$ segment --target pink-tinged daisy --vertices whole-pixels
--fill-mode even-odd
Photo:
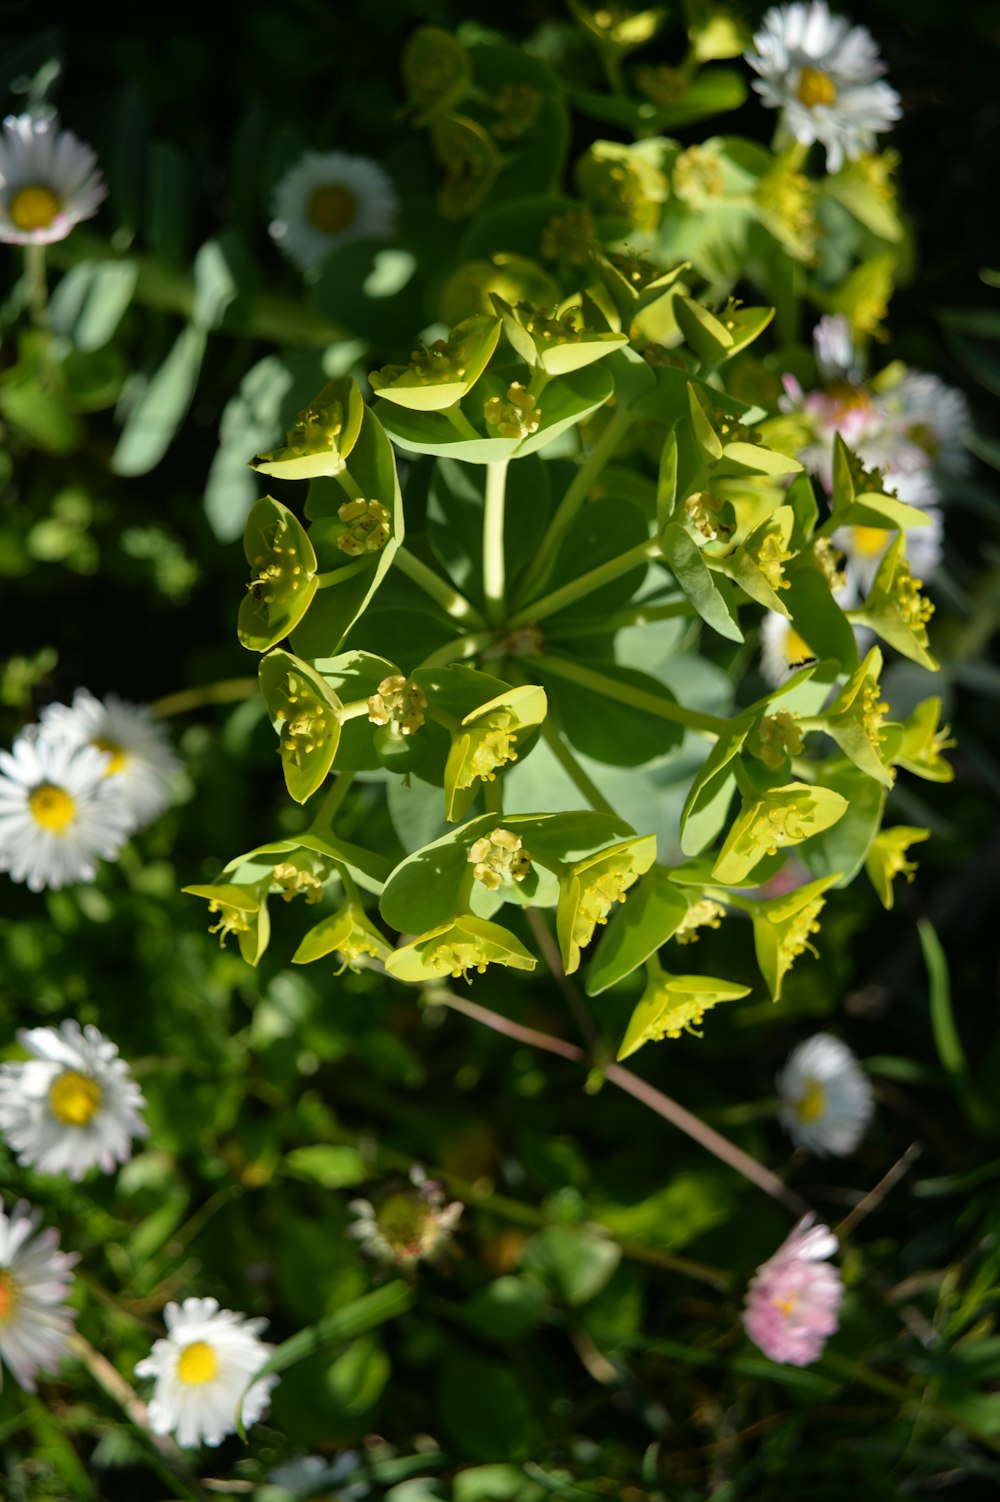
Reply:
[[[22,1388],[34,1392],[36,1373],[52,1371],[66,1350],[77,1313],[63,1304],[72,1280],[71,1270],[78,1257],[59,1251],[57,1232],[51,1228],[38,1232],[42,1212],[22,1202],[18,1202],[8,1216],[0,1207],[0,1356]]]
[[[96,154],[68,131],[59,130],[58,121],[25,114],[5,118],[0,136],[0,241],[19,244],[49,244],[66,238],[78,222],[93,217],[108,191],[97,168]]]
[[[780,1248],[760,1266],[749,1284],[742,1320],[749,1338],[774,1362],[805,1367],[819,1357],[829,1336],[837,1329],[843,1286],[838,1270],[825,1261],[837,1251],[837,1239],[825,1225],[814,1225],[815,1216],[811,1213],[802,1218]]]

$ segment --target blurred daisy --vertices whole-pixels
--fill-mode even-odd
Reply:
[[[268,1322],[220,1308],[215,1298],[187,1298],[181,1307],[171,1301],[165,1305],[166,1338],[155,1341],[150,1355],[135,1365],[136,1376],[155,1378],[155,1389],[148,1408],[151,1430],[157,1434],[174,1434],[179,1446],[218,1445],[226,1435],[237,1432],[238,1407],[242,1398],[242,1418],[247,1429],[261,1418],[270,1401],[270,1393],[279,1380],[277,1374],[264,1377],[243,1394],[255,1372],[265,1363],[274,1348],[257,1338]]]
[[[282,250],[304,272],[317,268],[333,249],[362,237],[386,237],[395,230],[399,201],[391,179],[381,166],[368,158],[337,152],[307,152],[284,176],[275,190],[270,233]]]
[[[76,1181],[95,1165],[108,1174],[131,1156],[131,1138],[146,1135],[147,1127],[137,1112],[146,1104],[116,1046],[91,1024],[82,1029],[75,1020],[65,1020],[57,1028],[37,1028],[18,1032],[18,1041],[33,1057],[27,1061],[0,1064],[0,1130],[21,1164],[45,1174],[66,1173]]]
[[[108,756],[105,775],[119,790],[134,828],[145,828],[171,803],[170,778],[181,765],[169,744],[165,728],[155,720],[147,707],[127,702],[111,693],[102,701],[85,689],[77,689],[71,705],[53,704],[42,710],[40,719],[46,734],[74,745],[91,745]]]
[[[345,1485],[351,1477],[357,1474],[362,1464],[362,1458],[359,1452],[347,1450],[330,1459],[314,1455],[301,1457],[281,1465],[268,1474],[268,1483],[297,1499],[328,1500],[336,1487],[336,1498],[346,1501],[369,1496],[369,1488],[364,1480]]]
[[[763,618],[761,629],[761,672],[766,681],[773,687],[777,687],[806,663],[813,661],[816,655],[793,626],[788,618],[775,611],[769,611]]]
[[[844,556],[844,569],[848,588],[841,600],[845,606],[866,599],[884,554],[897,535],[894,529],[853,526],[836,529],[832,540]],[[924,507],[929,524],[911,529],[906,536],[905,551],[913,576],[923,581],[932,575],[942,556],[943,522],[940,509]]]
[[[815,1217],[808,1213],[797,1225],[776,1253],[759,1267],[749,1286],[742,1320],[747,1333],[760,1350],[774,1362],[804,1366],[819,1358],[828,1336],[838,1328],[838,1311],[844,1288],[838,1270],[825,1262],[837,1249],[837,1239],[825,1225],[813,1225]]]
[[[345,1234],[358,1240],[363,1251],[382,1262],[399,1266],[409,1266],[420,1260],[432,1261],[445,1250],[463,1210],[461,1202],[449,1202],[440,1183],[428,1179],[423,1168],[415,1164],[408,1173],[412,1188],[390,1192],[377,1207],[365,1199],[353,1200],[348,1207],[357,1218]]]
[[[62,1357],[71,1335],[76,1312],[62,1304],[72,1280],[71,1269],[78,1257],[59,1251],[57,1231],[50,1228],[38,1234],[41,1211],[22,1202],[17,1203],[8,1217],[0,1206],[0,1355],[21,1387],[33,1393],[37,1371],[51,1371]]]
[[[848,1046],[829,1034],[817,1034],[793,1051],[776,1081],[782,1102],[780,1120],[795,1144],[817,1155],[847,1155],[855,1150],[869,1125],[874,1109],[872,1086]]]
[[[846,157],[852,159],[875,148],[875,135],[888,130],[902,113],[897,91],[879,78],[885,69],[878,56],[874,40],[866,29],[833,15],[823,0],[770,8],[763,18],[761,30],[752,38],[755,50],[744,55],[749,65],[760,75],[753,86],[766,105],[782,110],[782,123],[795,140],[806,146],[818,141],[826,148],[828,172],[837,172]]]
[[[26,115],[6,117],[0,136],[0,241],[21,244],[46,244],[65,239],[77,223],[94,215],[108,191],[98,170],[96,155],[70,132],[59,130],[57,121]]]
[[[109,756],[93,747],[54,740],[33,726],[14,743],[11,753],[0,751],[0,869],[35,892],[95,878],[97,858],[115,858],[131,832],[132,822],[115,780],[106,778]]]

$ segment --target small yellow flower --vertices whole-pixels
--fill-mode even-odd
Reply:
[[[746,804],[732,826],[713,868],[713,879],[728,885],[736,885],[744,880],[765,855],[775,855],[778,850],[797,844],[830,827],[842,817],[848,806],[847,800],[831,789],[794,782],[785,786],[769,789],[754,801]]]
[[[368,699],[369,722],[379,726],[391,725],[396,732],[405,736],[411,735],[425,723],[425,711],[427,707],[427,696],[417,683],[401,674],[387,676],[380,682],[377,692]]]
[[[537,960],[514,935],[499,925],[469,913],[459,916],[395,950],[386,960],[386,970],[398,980],[416,983],[439,982],[449,977],[470,980],[470,972],[483,974],[491,963],[523,970],[534,970]]]
[[[647,1042],[679,1038],[683,1032],[695,1034],[707,1011],[720,1003],[738,999],[748,994],[750,988],[721,979],[697,975],[672,975],[653,965],[642,997],[631,1018],[618,1054],[619,1061],[627,1058]]]
[[[656,853],[656,837],[637,836],[596,852],[575,863],[560,876],[560,894],[557,912],[557,931],[565,970],[568,975],[579,967],[582,949],[591,941],[596,927],[605,924],[615,903],[624,901],[628,890],[654,862]]]
[[[491,891],[497,891],[506,881],[522,882],[531,870],[532,856],[524,849],[522,839],[511,831],[501,827],[475,841],[470,848],[468,858],[474,867],[474,878]]]
[[[876,836],[865,859],[865,869],[882,904],[887,909],[892,909],[894,901],[893,883],[896,876],[903,876],[907,882],[912,882],[918,868],[916,863],[906,859],[908,848],[913,844],[927,840],[930,835],[930,830],[907,826],[896,826],[883,830]]]

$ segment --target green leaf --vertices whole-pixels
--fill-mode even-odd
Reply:
[[[159,463],[169,447],[189,408],[196,388],[207,343],[205,330],[190,324],[182,331],[163,363],[146,384],[130,410],[117,445],[108,464],[114,474],[129,477],[145,475]]]
[[[408,1312],[414,1303],[415,1290],[398,1279],[354,1300],[338,1311],[301,1330],[278,1346],[248,1382],[243,1395],[264,1376],[285,1371],[311,1356],[333,1345],[354,1339],[360,1335]],[[242,1423],[242,1397],[239,1406],[239,1430],[242,1437],[246,1438]]]
[[[686,530],[677,523],[671,522],[663,531],[660,542],[675,578],[702,618],[721,635],[730,640],[741,642],[745,639],[736,620],[736,609],[705,563],[698,547]]]
[[[239,608],[238,634],[241,644],[249,650],[264,652],[286,637],[307,611],[317,588],[317,559],[312,544],[298,519],[283,505],[268,496],[256,502],[248,517],[244,533],[244,552],[255,576]]]
[[[588,967],[587,995],[598,995],[639,967],[669,939],[687,916],[689,900],[670,878],[670,873],[662,866],[652,866],[630,893],[628,901],[618,907],[608,922]]]
[[[437,1397],[437,1409],[447,1436],[459,1454],[481,1461],[523,1461],[534,1452],[541,1439],[540,1425],[534,1400],[526,1390],[523,1378],[508,1365],[461,1349],[449,1348],[441,1361]]]
[[[289,794],[297,803],[304,803],[324,781],[334,761],[340,737],[340,702],[324,680],[306,663],[279,648],[262,657],[259,670],[261,692],[274,727],[280,738],[280,757]]]
[[[479,1334],[488,1339],[500,1341],[513,1340],[525,1334],[538,1320],[549,1303],[545,1288],[529,1277],[500,1276],[478,1292],[463,1306],[462,1313],[469,1325]]]
[[[557,1299],[573,1308],[580,1307],[595,1297],[608,1282],[620,1262],[621,1252],[616,1242],[583,1228],[552,1224],[525,1243],[521,1263],[523,1271],[551,1289]]]
[[[850,886],[865,861],[880,827],[887,794],[886,786],[847,761],[828,761],[817,767],[817,775],[822,783],[844,797],[848,805],[842,818],[829,829],[813,837],[798,853],[798,857],[815,877],[837,874],[836,887]]]
[[[77,349],[90,352],[102,349],[113,337],[133,295],[138,277],[138,264],[131,259],[83,261],[71,268],[57,285],[49,304],[49,320],[55,332],[72,341]]]
[[[692,783],[681,814],[680,827],[681,850],[687,855],[698,855],[712,843],[724,825],[736,787],[736,780],[731,763],[741,749],[752,727],[752,722],[746,718],[733,721],[721,735]]]
[[[793,629],[818,659],[837,659],[843,671],[852,672],[859,662],[857,643],[851,626],[832,594],[828,580],[819,568],[795,562],[788,567],[785,576],[788,587],[782,591],[782,601],[791,619]]]
[[[361,1184],[368,1176],[368,1171],[360,1154],[356,1148],[346,1145],[316,1144],[293,1149],[286,1153],[282,1161],[283,1171],[293,1177],[318,1184],[329,1191]]]

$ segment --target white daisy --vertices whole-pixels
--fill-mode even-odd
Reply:
[[[880,391],[878,401],[888,424],[899,429],[910,445],[923,452],[936,474],[946,479],[962,475],[970,468],[970,461],[966,441],[972,427],[970,410],[964,394],[948,386],[932,373],[911,369],[898,381]]]
[[[307,152],[285,175],[275,190],[270,233],[283,251],[304,272],[316,268],[333,249],[361,237],[386,237],[395,230],[399,201],[391,179],[379,164],[365,157],[336,152]]]
[[[95,878],[97,858],[114,859],[131,832],[131,819],[114,779],[105,778],[109,756],[93,747],[55,740],[31,726],[14,744],[11,753],[0,751],[0,868],[35,892]]]
[[[53,704],[41,711],[40,719],[47,733],[78,745],[89,744],[109,756],[105,774],[120,791],[134,828],[143,828],[153,821],[171,802],[170,780],[181,765],[169,744],[165,728],[155,720],[147,707],[127,702],[111,693],[102,701],[85,689],[77,689],[71,705]]]
[[[831,539],[844,556],[843,568],[848,588],[837,598],[847,607],[866,599],[884,554],[897,537],[894,529],[863,526],[837,528]],[[942,558],[943,522],[940,510],[926,506],[922,508],[929,521],[927,525],[914,528],[906,534],[905,551],[913,576],[922,581],[929,579]]]
[[[66,1350],[76,1312],[62,1304],[72,1280],[71,1269],[78,1257],[58,1250],[58,1233],[52,1228],[36,1233],[42,1212],[22,1202],[17,1203],[8,1217],[0,1206],[0,1356],[22,1388],[34,1392],[36,1372],[52,1370]]]
[[[94,215],[108,191],[97,168],[97,156],[70,132],[59,130],[57,120],[26,115],[6,117],[0,136],[0,241],[19,244],[46,244],[65,239],[77,223]]]
[[[179,1446],[218,1445],[226,1435],[237,1432],[238,1409],[242,1398],[242,1418],[247,1429],[261,1418],[269,1403],[271,1391],[279,1380],[277,1374],[265,1376],[246,1392],[247,1384],[274,1349],[258,1338],[268,1321],[221,1309],[214,1298],[187,1298],[181,1307],[171,1301],[164,1308],[168,1336],[155,1342],[150,1355],[136,1365],[136,1376],[157,1379],[149,1410],[150,1426],[155,1434],[174,1434]]]
[[[871,1083],[859,1067],[854,1055],[844,1043],[830,1035],[821,1033],[812,1037],[793,1051],[776,1081],[783,1102],[779,1118],[795,1144],[817,1155],[846,1155],[855,1150],[873,1115],[873,1097]]]
[[[755,51],[745,54],[746,61],[760,76],[752,86],[768,106],[782,110],[782,124],[800,144],[822,143],[826,150],[828,171],[837,172],[846,157],[853,159],[874,148],[876,134],[888,130],[901,114],[900,96],[879,77],[885,71],[869,31],[832,14],[824,0],[770,8],[753,40]]]
[[[812,661],[816,655],[795,629],[789,619],[777,612],[769,611],[763,618],[761,629],[761,672],[766,681],[773,687],[777,687],[807,662]]]
[[[0,1130],[22,1166],[35,1168],[43,1174],[67,1173],[75,1181],[96,1164],[106,1174],[130,1157],[132,1137],[146,1135],[147,1129],[138,1112],[146,1103],[125,1061],[119,1058],[117,1046],[90,1024],[82,1030],[75,1020],[65,1020],[57,1028],[38,1028],[19,1031],[18,1042],[34,1056],[29,1061],[0,1064]]]

